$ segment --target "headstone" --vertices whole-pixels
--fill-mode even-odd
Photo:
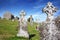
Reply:
[[[17,35],[18,37],[22,37],[29,38],[29,34],[27,28],[27,23],[25,17],[25,12],[22,10],[20,14],[20,17],[19,22],[20,28]]]
[[[47,14],[47,19],[46,24],[47,24],[45,28],[44,28],[42,32],[43,36],[41,40],[58,40],[57,36],[56,36],[58,33],[59,32],[57,27],[56,27],[53,14],[55,14],[53,13],[57,11],[57,10],[55,6],[53,6],[51,2],[48,2],[46,7],[43,8],[43,12]]]
[[[31,14],[30,19],[30,25],[33,26],[33,19]]]
[[[36,28],[39,32],[40,24],[40,20],[38,19],[36,19],[36,24],[37,22]]]

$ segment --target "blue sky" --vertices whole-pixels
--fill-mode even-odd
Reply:
[[[55,17],[59,15],[60,15],[60,1],[58,0],[0,0],[0,16],[3,17],[3,14],[7,11],[11,12],[12,14],[19,17],[19,15],[21,10],[25,10],[26,14],[26,18],[27,18],[31,15],[33,15],[34,20],[35,19],[38,19],[39,17],[40,21],[44,21],[46,18],[46,14],[42,12],[42,8],[44,8],[49,1],[53,3],[54,6],[58,8],[57,12],[54,14]]]

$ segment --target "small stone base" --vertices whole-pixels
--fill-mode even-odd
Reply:
[[[28,32],[21,29],[20,29],[19,33],[17,35],[18,37],[22,37],[29,38],[29,36]]]

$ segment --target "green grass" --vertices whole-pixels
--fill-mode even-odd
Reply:
[[[29,39],[21,37],[18,37],[16,36],[18,31],[17,32],[18,21],[14,21],[14,22],[10,20],[0,20],[0,40],[39,40],[39,36],[40,38],[39,33],[36,29],[36,25],[37,25],[35,22],[33,26],[30,26],[29,22],[28,24],[28,31],[30,35],[31,38]]]

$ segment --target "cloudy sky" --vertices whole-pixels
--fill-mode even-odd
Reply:
[[[38,19],[39,17],[40,21],[44,21],[46,18],[46,14],[42,12],[42,8],[44,8],[48,2],[52,2],[54,6],[58,8],[57,12],[54,14],[55,17],[59,15],[60,15],[60,1],[58,0],[0,0],[0,16],[3,17],[3,14],[7,11],[11,12],[12,14],[19,17],[19,15],[21,10],[25,10],[26,14],[26,18],[27,18],[31,15],[33,15],[34,20],[35,19]]]

